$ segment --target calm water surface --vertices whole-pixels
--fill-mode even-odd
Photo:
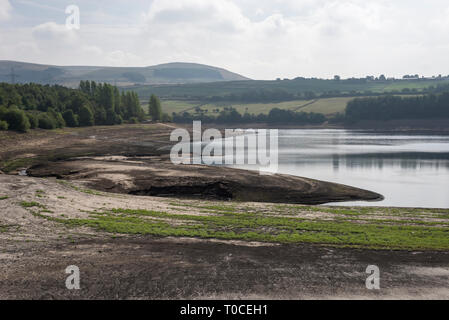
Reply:
[[[375,133],[368,131],[331,130],[279,130],[279,173],[288,174],[345,184],[377,192],[385,196],[385,200],[380,202],[368,202],[340,203],[340,205],[361,205],[442,208],[449,208],[449,135],[428,134],[388,133]],[[246,165],[234,167],[250,169],[257,169],[253,166]]]

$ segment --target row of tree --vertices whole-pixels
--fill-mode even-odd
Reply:
[[[224,123],[228,124],[249,123],[262,123],[285,124],[294,124],[303,125],[310,124],[315,125],[324,123],[327,119],[324,115],[316,113],[296,112],[289,110],[285,110],[277,108],[272,109],[268,114],[260,114],[256,115],[247,113],[241,115],[235,108],[227,107],[219,113],[219,115],[215,117],[204,114],[192,114],[187,112],[181,113],[173,113],[173,122],[180,123],[190,123],[195,120],[200,120],[205,123]]]
[[[381,120],[381,121],[397,119],[418,119],[441,118],[449,118],[449,91],[441,93],[410,97],[392,96],[373,97],[367,98],[356,99],[349,102],[346,108],[345,117],[345,121],[353,122],[363,120]]]
[[[221,96],[199,97],[195,97],[199,101],[204,101],[213,103],[218,102],[230,102],[253,103],[262,103],[279,102],[297,100],[309,100],[326,98],[345,97],[381,96],[388,94],[399,94],[408,95],[432,93],[437,93],[449,90],[449,84],[439,84],[436,86],[430,86],[427,88],[416,89],[418,88],[404,88],[400,90],[392,90],[388,92],[376,92],[369,90],[360,91],[354,90],[345,92],[338,90],[330,90],[319,93],[312,91],[308,91],[293,93],[283,89],[271,89],[251,90],[239,93],[226,94]]]
[[[0,130],[7,130],[26,131],[31,128],[53,129],[67,126],[72,127],[83,126],[120,124],[124,122],[135,122],[143,120],[145,116],[140,104],[139,98],[135,92],[120,93],[117,87],[107,84],[103,84],[92,81],[81,81],[78,89],[71,89],[57,85],[53,86],[34,84],[14,84],[0,83]]]

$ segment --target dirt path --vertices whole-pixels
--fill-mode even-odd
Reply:
[[[298,108],[293,109],[293,111],[297,111],[302,109],[315,103],[319,101],[319,99],[316,99],[307,103],[297,107]]]

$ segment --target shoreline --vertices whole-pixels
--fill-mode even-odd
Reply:
[[[16,173],[26,170],[30,176],[41,177],[56,177],[68,180],[79,180],[89,188],[111,192],[158,196],[185,197],[219,199],[224,200],[257,201],[306,204],[319,204],[331,202],[362,200],[381,200],[382,196],[373,192],[339,184],[300,177],[281,175],[264,176],[252,171],[216,166],[173,165],[169,160],[168,155],[171,144],[169,136],[174,127],[164,124],[151,124],[147,125],[128,125],[108,127],[90,127],[47,132],[39,131],[14,136],[27,141],[28,145],[17,148],[16,139],[4,140],[4,152],[0,153],[1,169],[6,172]]]
[[[307,205],[215,199],[193,199],[162,197],[109,192],[119,184],[104,182],[119,180],[126,191],[134,187],[120,174],[134,172],[132,182],[139,184],[139,176],[144,176],[145,161],[152,161],[160,183],[166,180],[169,170],[160,159],[165,155],[159,148],[166,146],[168,128],[157,125],[136,125],[132,126],[88,128],[50,132],[38,131],[0,141],[8,150],[0,153],[0,161],[13,171],[34,166],[34,170],[59,172],[60,178],[66,175],[72,179],[43,178],[5,174],[0,174],[0,246],[4,249],[0,253],[0,281],[5,289],[0,294],[1,299],[309,299],[434,299],[449,298],[449,237],[449,209],[433,209]],[[378,292],[366,290],[366,267],[373,264],[379,266],[382,276],[382,290]],[[82,273],[81,290],[69,291],[64,284],[67,276],[64,271],[69,265],[77,265]],[[103,191],[90,188],[87,182],[103,181]],[[182,173],[177,172],[173,179],[183,180]],[[204,166],[206,171],[215,169]]]
[[[0,195],[4,197],[0,202],[4,209],[0,218],[0,266],[4,271],[0,276],[3,290],[0,294],[1,299],[194,299],[201,298],[211,299],[361,299],[434,299],[449,298],[449,240],[446,235],[449,228],[449,210],[431,210],[311,206],[208,200],[189,200],[106,193],[86,188],[78,182],[65,182],[54,179],[0,175]],[[379,266],[382,276],[382,290],[378,292],[365,290],[366,267],[373,264]],[[69,291],[64,285],[67,276],[64,271],[69,264],[80,267],[82,285],[81,290]]]
[[[348,125],[340,124],[331,124],[327,123],[320,125],[305,125],[283,124],[255,123],[228,124],[214,123],[202,123],[203,127],[208,128],[212,128],[223,129],[228,128],[251,129],[257,128],[262,129],[332,129],[355,130],[363,130],[379,132],[396,132],[401,133],[405,132],[422,133],[430,132],[433,133],[449,134],[449,119],[428,119],[424,120],[401,120],[379,121],[361,121],[357,123]],[[180,123],[175,125],[182,127],[188,126]]]

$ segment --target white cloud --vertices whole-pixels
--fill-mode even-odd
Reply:
[[[160,56],[170,58],[181,56],[193,58],[193,61],[220,65],[256,77],[271,78],[284,75],[291,77],[299,75],[323,75],[322,72],[311,70],[318,67],[324,63],[314,58],[326,52],[342,51],[338,44],[348,38],[358,39],[366,36],[366,32],[377,32],[382,26],[382,12],[385,8],[383,4],[357,0],[279,1],[278,6],[287,10],[272,10],[262,19],[252,20],[243,14],[243,10],[234,3],[226,0],[219,1],[197,0],[169,1],[155,0],[146,17],[147,28],[144,35],[148,50],[155,53],[154,57]],[[268,8],[258,8],[256,14],[259,18]],[[331,60],[345,54],[341,52],[332,56]],[[328,48],[331,43],[335,48]],[[334,67],[328,75],[335,71]],[[348,46],[348,51],[353,45]],[[290,14],[296,12],[295,16]]]
[[[69,29],[64,25],[60,25],[54,22],[48,22],[43,24],[36,26],[32,29],[32,36],[36,39],[38,44],[43,46],[47,50],[52,49],[46,46],[48,45],[53,46],[61,46],[74,45],[80,42],[80,38],[79,35],[75,29]]]
[[[10,5],[9,0],[0,0],[0,21],[8,20],[10,18],[10,14],[12,9],[11,3]]]
[[[229,0],[210,1],[202,0],[180,0],[176,1],[154,0],[151,5],[147,16],[150,22],[157,22],[174,25],[190,24],[205,25],[222,25],[231,27],[234,31],[245,27],[249,21],[241,12],[240,8],[235,4]]]
[[[95,5],[85,0],[79,0],[81,12],[81,30],[69,30],[59,23],[65,21],[64,11],[48,10],[48,15],[54,15],[54,21],[47,18],[31,28],[20,22],[27,19],[13,21],[18,25],[0,29],[0,59],[19,59],[43,63],[130,66],[143,66],[172,61],[186,61],[216,65],[255,78],[266,78],[307,76],[330,77],[337,73],[343,76],[360,76],[383,73],[399,76],[406,73],[435,74],[449,74],[449,22],[449,8],[446,0],[419,1],[415,0],[181,0],[174,1],[154,0],[144,11],[141,1],[124,3],[118,1],[109,6]],[[0,0],[0,17],[10,17],[11,8],[8,1]],[[21,14],[15,8],[14,17]]]

